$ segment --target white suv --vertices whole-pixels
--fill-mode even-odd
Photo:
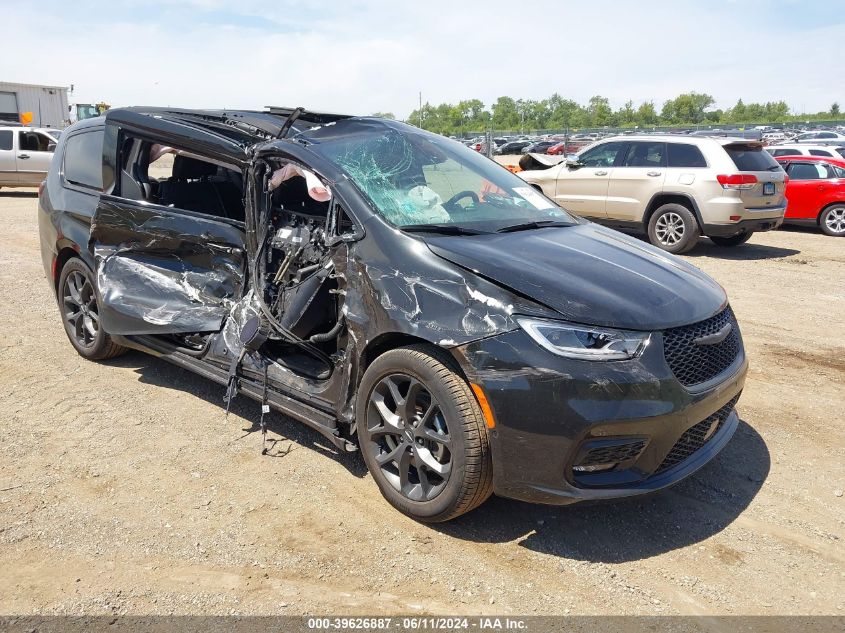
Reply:
[[[61,131],[47,128],[32,128],[20,126],[0,127],[0,187],[37,187],[46,177]]]
[[[845,141],[842,146],[832,145],[789,144],[770,145],[765,148],[773,157],[803,155],[829,157],[840,159],[845,158]]]
[[[566,208],[589,219],[618,228],[647,232],[652,243],[668,252],[681,253],[693,247],[701,234],[721,246],[735,246],[746,242],[754,232],[772,230],[781,225],[786,205],[784,195],[786,174],[759,141],[718,137],[699,137],[662,135],[611,137],[587,147],[574,158],[549,167],[533,162],[540,168],[519,172],[521,177]]]

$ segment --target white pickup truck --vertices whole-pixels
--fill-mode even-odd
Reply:
[[[61,134],[61,130],[46,128],[33,128],[21,126],[0,126],[0,187],[36,187],[45,178],[55,151],[56,144]]]

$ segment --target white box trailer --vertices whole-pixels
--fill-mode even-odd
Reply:
[[[0,81],[0,125],[5,121],[19,122],[20,113],[32,112],[31,127],[43,127],[64,128],[68,123],[68,88],[63,86],[51,86],[5,82]]]

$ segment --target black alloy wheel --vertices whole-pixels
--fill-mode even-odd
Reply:
[[[378,449],[375,459],[383,475],[393,488],[411,501],[430,501],[440,494],[448,481],[452,467],[451,440],[447,423],[439,404],[419,380],[405,374],[390,374],[380,380],[370,394],[367,415],[367,433],[371,441]]]
[[[113,342],[108,334],[102,329],[100,321],[100,311],[95,288],[93,275],[88,267],[79,259],[73,258],[67,262],[62,270],[58,286],[58,301],[65,331],[72,345],[81,356],[91,360],[103,360],[114,357],[126,351],[126,348]]]
[[[492,459],[488,426],[477,399],[453,358],[445,351],[430,345],[421,344],[386,351],[369,364],[359,386],[356,405],[356,422],[359,445],[368,470],[385,498],[397,509],[416,520],[431,522],[446,521],[474,509],[493,493]]]
[[[99,313],[93,286],[89,279],[81,271],[73,270],[65,278],[61,291],[61,298],[66,329],[76,346],[83,348],[90,348],[95,345],[99,334]]]

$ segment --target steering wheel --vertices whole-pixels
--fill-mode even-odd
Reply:
[[[460,200],[466,197],[472,199],[475,204],[479,204],[480,200],[478,195],[472,191],[466,190],[458,193],[454,195],[447,201],[442,205],[445,207],[450,207],[456,204]]]

